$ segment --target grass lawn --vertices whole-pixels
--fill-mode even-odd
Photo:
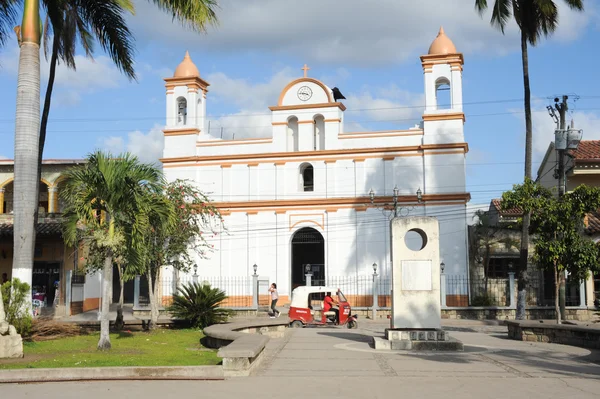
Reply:
[[[99,338],[99,333],[61,339],[39,342],[24,342],[24,359],[0,359],[0,369],[35,368],[90,367],[131,366],[178,366],[217,365],[222,360],[216,356],[216,351],[202,347],[199,341],[203,334],[197,330],[185,329],[160,329],[152,332],[124,332],[111,334],[112,349],[107,352],[100,352],[96,348]]]

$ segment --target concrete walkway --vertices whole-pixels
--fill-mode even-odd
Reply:
[[[465,353],[404,353],[376,351],[369,346],[370,336],[382,336],[387,323],[361,320],[359,329],[329,328],[289,329],[285,338],[273,339],[269,342],[265,359],[251,377],[241,377],[219,382],[163,381],[71,383],[63,384],[6,385],[0,385],[1,396],[9,398],[32,397],[75,399],[85,392],[86,399],[113,398],[128,398],[132,395],[148,398],[180,397],[200,394],[208,398],[228,398],[274,396],[290,398],[323,397],[331,398],[387,398],[399,396],[417,398],[559,398],[571,397],[580,399],[600,397],[600,353],[584,349],[552,344],[518,342],[507,339],[506,327],[475,322],[461,321],[444,322],[452,336],[465,342]]]

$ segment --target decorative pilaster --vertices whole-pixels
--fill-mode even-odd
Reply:
[[[52,214],[56,213],[58,206],[57,201],[58,199],[56,193],[57,195],[57,188],[55,187],[48,187],[48,214]]]
[[[0,188],[0,214],[3,214],[4,212],[4,194],[5,190],[4,188]]]

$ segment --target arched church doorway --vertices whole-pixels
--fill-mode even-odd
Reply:
[[[292,289],[306,284],[305,271],[306,264],[311,264],[312,276],[312,285],[324,285],[325,281],[325,244],[323,236],[315,228],[306,227],[297,231],[292,238],[291,247],[291,279]]]

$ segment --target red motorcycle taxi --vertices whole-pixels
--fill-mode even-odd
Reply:
[[[320,326],[346,326],[350,329],[354,329],[358,327],[357,318],[359,316],[351,314],[351,307],[343,293],[335,288],[320,286],[301,286],[294,289],[292,293],[289,315],[290,327],[299,328],[309,325]],[[339,315],[339,320],[336,320],[336,312],[332,311],[323,312],[324,306],[323,300],[327,294],[337,301],[337,307]]]

